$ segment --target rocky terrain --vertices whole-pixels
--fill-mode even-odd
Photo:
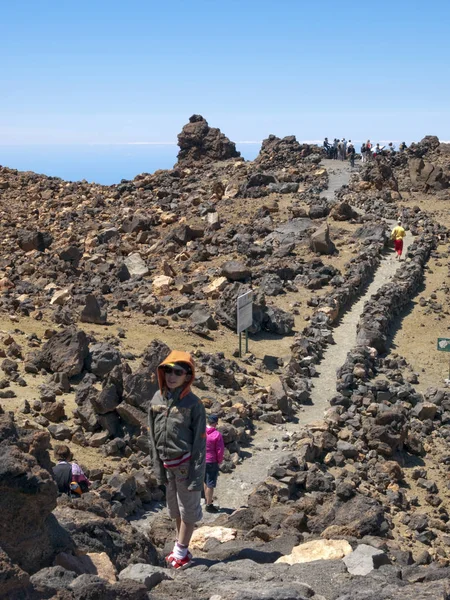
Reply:
[[[198,115],[193,115],[178,137],[180,150],[175,169],[146,174],[110,187],[57,179],[0,166],[0,219],[2,254],[0,265],[0,508],[0,597],[13,600],[43,598],[74,599],[91,598],[237,600],[450,598],[447,582],[450,571],[449,463],[450,407],[446,354],[436,352],[436,337],[449,337],[450,148],[430,135],[401,155],[378,159],[351,172],[347,165],[324,161],[319,148],[298,143],[295,137],[267,137],[255,162],[244,162],[232,141]],[[173,526],[161,508],[165,492],[156,485],[148,457],[145,410],[156,388],[155,368],[174,347],[192,351],[199,373],[194,389],[209,411],[219,414],[226,447],[219,488],[220,514],[200,522],[193,539],[194,566],[182,574],[164,569],[163,554],[173,543]],[[94,485],[81,499],[58,498],[51,475],[52,447],[59,442],[67,443]],[[238,358],[236,330],[236,297],[251,288],[255,291],[249,355]],[[392,223],[400,214],[408,232],[405,255],[397,270],[388,238]],[[336,345],[337,374],[322,368],[342,326],[349,344]]]

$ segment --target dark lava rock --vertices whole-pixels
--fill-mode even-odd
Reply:
[[[181,132],[178,136],[178,144],[180,148],[178,155],[178,162],[186,164],[202,160],[211,160],[216,161],[239,157],[240,153],[236,149],[235,144],[228,139],[218,128],[211,128],[205,119],[200,115],[194,115],[189,118],[189,123],[184,126]]]
[[[106,324],[107,318],[107,314],[105,310],[102,310],[96,297],[92,294],[88,294],[85,301],[85,305],[81,311],[80,322],[91,323],[102,325]]]
[[[51,372],[65,372],[70,377],[80,374],[84,367],[84,363],[89,351],[87,338],[85,332],[69,328],[62,331],[54,335],[32,359],[32,363],[36,365],[39,369],[43,368]]]

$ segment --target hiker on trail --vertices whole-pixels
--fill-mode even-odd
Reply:
[[[329,142],[327,137],[326,136],[323,143],[323,147],[327,157],[329,159],[333,158],[333,148]]]
[[[405,142],[402,142],[399,147],[399,152],[402,153],[406,150],[407,146]]]
[[[334,138],[333,147],[333,154],[332,158],[336,160],[337,160],[338,156],[338,150],[339,140],[336,138]]]
[[[61,444],[54,447],[54,452],[55,458],[58,462],[53,469],[53,474],[58,487],[59,494],[65,494],[75,496],[80,496],[87,491],[91,484],[81,468],[76,462],[70,462],[73,458],[70,448],[66,445]]]
[[[391,157],[395,155],[395,147],[393,143],[391,141],[388,145],[388,150],[390,154]]]
[[[391,238],[394,242],[394,248],[397,254],[397,260],[401,260],[402,253],[403,249],[403,239],[406,234],[405,230],[402,226],[402,222],[401,219],[398,219],[396,228],[395,226],[391,233]]]
[[[355,153],[356,155],[355,149],[353,145],[350,140],[348,148],[348,154],[351,168],[352,166],[352,169],[355,165]]]
[[[366,149],[366,162],[370,161],[372,158],[372,145],[369,139],[366,143],[365,145]]]
[[[188,567],[193,560],[188,548],[196,522],[202,519],[201,496],[205,471],[206,437],[206,414],[202,401],[190,390],[195,376],[195,366],[191,355],[185,352],[172,351],[166,359],[158,366],[157,373],[159,388],[151,400],[149,411],[149,422],[150,454],[155,475],[159,485],[166,484],[166,499],[168,511],[171,518],[176,520],[177,537],[173,550],[166,558],[167,564],[178,570]]]
[[[224,442],[222,434],[216,429],[218,421],[218,417],[214,414],[210,414],[207,418],[208,425],[206,429],[206,468],[204,485],[205,501],[205,511],[212,513],[218,513],[218,508],[213,503],[213,499],[214,489],[216,486],[219,473],[219,466],[222,461],[224,456]]]
[[[365,163],[366,161],[366,144],[363,142],[360,150],[362,163]]]

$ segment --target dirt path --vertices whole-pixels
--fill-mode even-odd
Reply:
[[[305,406],[299,418],[301,424],[307,424],[322,419],[324,411],[328,408],[329,399],[334,395],[336,383],[336,371],[345,361],[347,354],[354,345],[356,338],[356,326],[362,313],[365,302],[383,285],[393,277],[399,265],[392,251],[388,251],[384,257],[374,276],[373,280],[363,295],[343,317],[333,333],[335,344],[328,347],[318,369],[318,378],[314,378],[314,387],[312,391],[312,406]],[[292,423],[287,423],[276,428],[265,424],[259,427],[252,446],[249,450],[252,455],[244,460],[231,474],[221,474],[218,482],[217,497],[222,507],[237,508],[246,504],[248,495],[254,485],[266,478],[268,467],[279,459],[285,450],[283,437],[296,430],[299,425]],[[329,188],[321,195],[332,201],[336,189],[348,183],[351,174],[348,163],[328,160],[324,162],[329,172]],[[411,235],[405,237],[405,252],[411,240]],[[394,227],[394,222],[388,222]]]
[[[312,393],[312,405],[304,407],[299,416],[300,424],[310,423],[321,419],[330,399],[335,394],[336,371],[345,361],[346,355],[354,345],[356,337],[356,326],[363,311],[364,304],[379,288],[393,277],[399,265],[392,251],[386,253],[369,286],[363,295],[343,317],[333,333],[335,344],[328,347],[321,363],[318,367],[318,377],[314,379],[314,387]],[[270,465],[277,462],[286,450],[290,434],[297,430],[299,425],[295,423],[287,423],[275,427],[265,423],[259,423],[251,445],[246,451],[250,454],[232,473],[220,475],[216,491],[216,502],[224,510],[236,509],[247,504],[248,495],[257,483],[265,479]],[[329,188],[321,194],[330,201],[334,198],[335,191],[349,182],[351,171],[347,162],[324,160],[323,164],[329,172]],[[153,511],[139,517],[140,524],[152,519]],[[215,515],[204,513],[204,522],[214,521]],[[408,234],[405,240],[405,251],[412,239]]]
[[[294,423],[287,423],[276,427],[266,424],[259,425],[251,447],[247,450],[252,454],[230,474],[221,474],[218,481],[217,496],[221,507],[232,508],[237,508],[246,504],[249,493],[255,485],[266,477],[268,468],[272,462],[275,463],[285,451],[286,441],[282,440],[299,427]],[[329,201],[333,201],[336,190],[348,183],[351,172],[347,162],[324,160],[323,164],[329,173],[329,188],[320,194]],[[305,412],[299,416],[302,423],[317,420],[321,417],[327,400],[305,408]],[[334,389],[335,383],[335,375],[327,371],[323,376],[324,384]],[[345,361],[346,349],[342,360],[338,367]],[[355,325],[358,320],[359,316],[355,318]],[[368,298],[364,295],[364,301]]]
[[[314,386],[311,394],[312,406],[307,408],[300,418],[302,423],[309,423],[322,419],[324,411],[328,408],[328,401],[336,392],[336,371],[345,361],[348,352],[354,347],[356,339],[356,326],[363,312],[364,305],[377,290],[391,279],[402,263],[397,262],[393,251],[388,251],[382,260],[371,283],[364,294],[343,317],[333,332],[335,344],[328,346],[321,362],[317,369],[319,378],[313,380]],[[413,239],[407,234],[404,243],[404,253]],[[395,222],[387,222],[393,226]]]

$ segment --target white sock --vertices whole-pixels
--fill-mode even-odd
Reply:
[[[173,550],[173,556],[179,560],[185,559],[184,558],[186,557],[188,549],[186,546],[181,545],[177,542],[175,542]]]

